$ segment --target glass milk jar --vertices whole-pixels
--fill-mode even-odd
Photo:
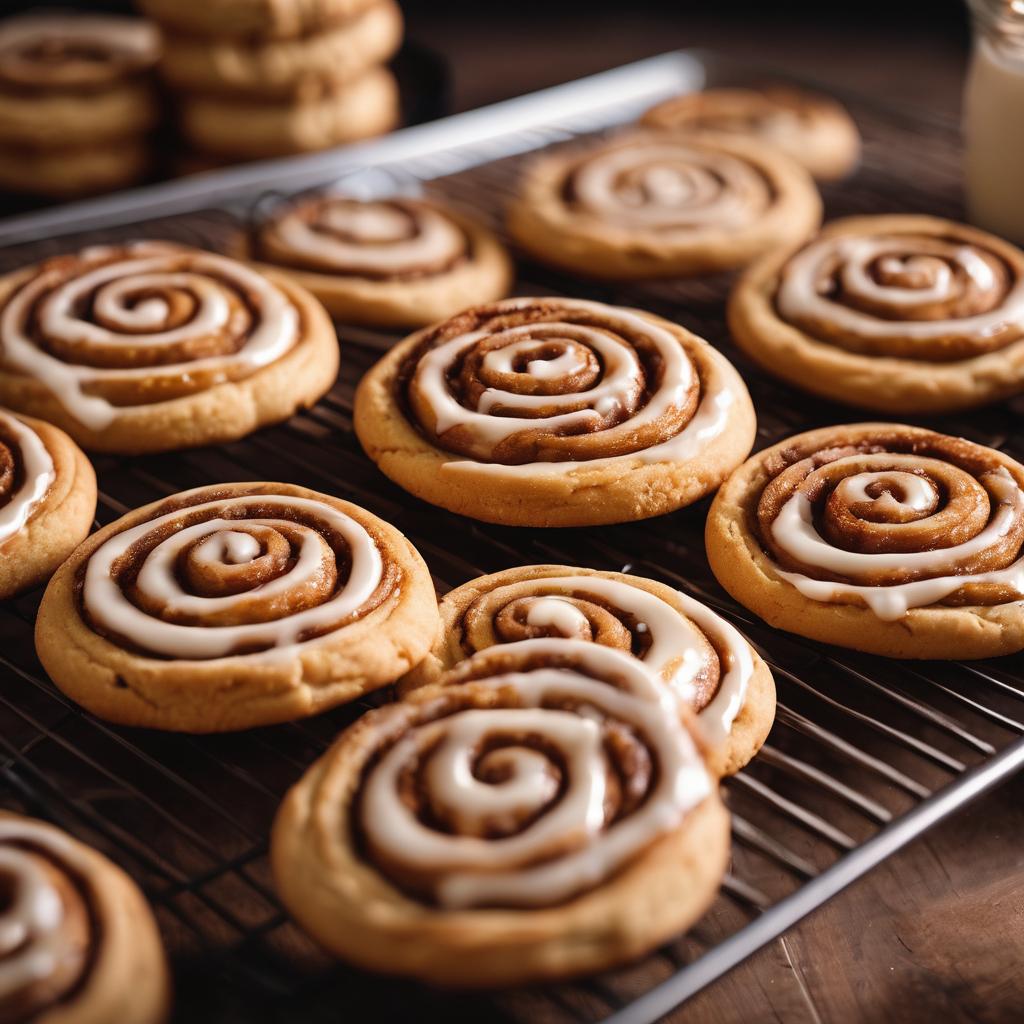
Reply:
[[[974,45],[964,98],[965,178],[968,215],[975,224],[1018,243],[1024,243],[1024,0],[968,0],[974,23]]]

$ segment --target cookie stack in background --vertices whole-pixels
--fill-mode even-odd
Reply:
[[[165,38],[160,70],[173,97],[183,139],[192,152],[179,169],[185,172],[236,161],[276,157],[328,148],[385,132],[398,125],[399,101],[396,81],[385,65],[401,44],[403,21],[396,0],[290,0],[271,4],[254,0],[139,0],[139,8],[161,25]]]
[[[0,22],[0,189],[58,199],[72,198],[129,186],[144,178],[151,168],[151,134],[161,116],[152,73],[159,54],[159,35],[153,26],[139,19],[97,15],[78,15],[61,11],[13,17]]]

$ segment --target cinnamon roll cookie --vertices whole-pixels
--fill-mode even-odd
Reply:
[[[731,364],[706,342],[680,327],[649,314],[577,299],[517,298],[474,308],[410,337],[391,350],[362,380],[356,393],[354,427],[365,450],[386,475],[420,499],[484,521],[510,525],[565,526],[623,522],[657,515],[686,506],[713,491],[750,451],[755,431],[755,416],[746,388]]]
[[[873,653],[903,658],[964,659],[1008,654],[1024,649],[1024,466],[994,449],[915,427],[872,423],[821,429],[798,435],[754,456],[723,485],[708,515],[706,537],[709,562],[724,589],[770,624],[807,637]]]
[[[326,195],[303,200],[274,212],[254,233],[253,256],[287,271],[292,278],[315,294],[335,317],[343,321],[383,327],[420,327],[451,316],[472,304],[504,297],[512,282],[512,265],[504,248],[486,228],[436,204],[422,200],[399,197],[369,201],[338,195]]]
[[[818,180],[830,181],[844,177],[855,168],[859,158],[860,140],[856,125],[843,106],[830,97],[785,86],[770,86],[762,89],[722,88],[684,94],[660,103],[645,114],[641,122],[649,127],[682,131],[706,131],[755,138],[777,149],[803,166]]]
[[[616,279],[690,275],[738,268],[772,248],[805,239],[820,225],[822,203],[808,172],[777,151],[755,140],[717,135],[692,136],[646,130],[543,155],[529,167],[508,216],[508,227],[517,244],[539,260],[587,276]]]
[[[79,15],[62,11],[45,14],[31,14],[0,21],[0,187],[64,197],[129,184],[144,174],[149,160],[147,134],[156,126],[160,112],[151,75],[160,50],[156,29],[141,20],[100,15]]]
[[[168,1018],[170,994],[169,974],[157,927],[145,899],[128,876],[98,852],[49,824],[0,810],[0,888],[5,895],[0,914],[0,1020],[59,1024],[158,1024]]]
[[[250,38],[263,37],[284,39],[313,34],[349,20],[369,8],[376,0],[138,0],[137,6],[146,14],[161,25],[194,36],[216,38]]]
[[[0,402],[59,425],[87,449],[123,453],[151,452],[233,440],[314,403],[334,383],[338,365],[337,341],[329,318],[315,299],[294,282],[272,272],[264,274],[226,257],[167,243],[141,242],[118,246],[93,246],[71,255],[56,257],[0,278]]]
[[[540,640],[551,646],[550,638],[589,642],[636,656],[671,689],[685,707],[696,711],[701,734],[710,753],[709,761],[716,774],[731,774],[743,767],[763,745],[774,719],[775,693],[771,672],[741,634],[710,609],[669,586],[636,576],[555,565],[518,567],[477,579],[448,593],[440,603],[441,629],[430,654],[402,682],[405,691],[436,681],[449,670],[482,651],[527,651]]]
[[[51,580],[37,615],[36,646],[41,661],[58,688],[99,716],[119,723],[190,732],[228,731],[308,716],[393,682],[426,654],[436,632],[438,619],[432,580],[418,553],[396,529],[356,505],[296,486],[268,482],[201,487],[145,506],[102,529],[81,545]]]
[[[796,249],[779,250],[753,265],[739,281],[729,301],[729,325],[738,344],[763,368],[797,386],[830,399],[881,411],[909,413],[946,412],[981,405],[1024,390],[1024,252],[984,231],[920,214],[851,217],[828,224],[819,237]]]
[[[185,94],[179,97],[178,112],[182,133],[190,144],[205,154],[239,160],[256,160],[318,150],[345,144],[389,131],[399,122],[399,97],[397,83],[391,72],[383,67],[373,67],[354,80],[324,89],[321,95],[298,102],[288,98],[273,102],[261,97],[248,98]]]
[[[18,417],[0,409],[0,598],[6,598],[47,579],[89,533],[95,512],[97,496],[95,474],[89,461],[69,437],[57,428],[38,420]]]
[[[447,985],[474,987],[512,985],[600,970],[642,955],[689,926],[714,898],[728,858],[728,820],[695,739],[670,691],[632,657],[589,644],[555,641],[559,656],[546,664],[535,647],[529,656],[486,652],[475,662],[472,682],[420,689],[402,701],[368,713],[349,729],[288,794],[273,828],[270,857],[279,894],[292,915],[325,947],[361,967]],[[580,649],[574,663],[564,656],[569,644]]]
[[[351,18],[315,34],[286,39],[253,37],[209,39],[176,32],[165,34],[160,69],[164,78],[173,88],[203,94],[302,101],[314,100],[334,88],[356,79],[374,66],[388,61],[398,48],[402,35],[402,15],[395,0],[377,0]]]

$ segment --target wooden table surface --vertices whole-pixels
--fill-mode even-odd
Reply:
[[[784,1022],[790,1024],[841,1022],[1024,1022],[1024,777],[1019,777],[918,840],[672,1016],[672,1022]],[[536,24],[487,4],[481,13],[446,16],[414,6],[409,11],[411,34],[447,55],[453,65],[455,106],[467,109],[677,47],[701,46],[863,93],[957,113],[966,57],[965,33],[948,15],[939,26],[911,25],[879,31],[876,24],[817,27],[759,21],[740,28],[683,13],[587,14],[583,33],[579,19],[546,18]]]

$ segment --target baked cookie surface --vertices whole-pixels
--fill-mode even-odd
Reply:
[[[0,598],[6,598],[44,581],[88,534],[93,522],[97,497],[95,473],[89,460],[64,432],[47,423],[0,410]]]
[[[140,19],[61,12],[21,15],[0,21],[0,188],[58,198],[69,198],[135,183],[150,170],[150,134],[159,121],[160,111],[153,73],[160,50],[157,29]]]
[[[822,202],[808,173],[786,156],[756,140],[719,135],[646,131],[637,131],[544,154],[528,165],[508,214],[508,228],[515,242],[537,260],[590,277],[617,279],[686,276],[738,268],[775,247],[805,239],[819,226]]]
[[[266,37],[286,39],[316,33],[351,19],[372,5],[376,0],[138,0],[139,9],[160,24],[188,34],[210,38]]]
[[[478,307],[402,341],[365,375],[356,393],[354,425],[363,448],[387,476],[419,498],[474,518],[508,525],[561,526],[622,522],[650,517],[688,505],[714,490],[751,449],[755,427],[754,411],[742,380],[728,361],[707,343],[674,324],[642,312],[577,299],[519,298]]]
[[[840,179],[854,170],[859,159],[860,139],[856,125],[842,105],[830,97],[786,86],[768,86],[762,89],[716,88],[684,94],[660,103],[645,114],[641,122],[650,127],[684,131],[708,131],[756,138],[776,148],[806,168],[815,178],[825,181]]]
[[[270,100],[258,96],[250,98],[189,94],[180,96],[179,111],[182,134],[189,143],[205,154],[243,160],[254,160],[314,151],[350,143],[389,131],[397,126],[400,116],[398,86],[393,74],[386,68],[376,66],[353,80],[334,87],[315,98],[294,102],[290,99]]]
[[[424,200],[401,197],[366,201],[340,195],[325,195],[295,202],[271,214],[255,230],[251,255],[284,271],[319,298],[331,314],[342,321],[385,327],[420,327],[451,316],[470,305],[503,297],[512,283],[512,264],[502,244],[484,227],[437,204]]]
[[[0,1014],[6,1020],[69,1024],[161,1024],[169,1015],[170,979],[160,937],[149,906],[133,881],[104,856],[51,824],[0,810],[0,879],[6,898],[1,915],[5,938],[16,936],[17,944],[4,945],[0,978]]]
[[[403,693],[434,682],[479,652],[513,650],[527,652],[536,640],[559,639],[582,641],[632,654],[669,687],[684,706],[695,711],[713,772],[730,775],[748,763],[766,739],[774,719],[775,689],[769,669],[738,631],[704,605],[660,582],[626,574],[555,565],[522,566],[476,579],[447,593],[440,603],[441,628],[430,654],[401,681]]]
[[[262,274],[237,261],[207,252],[159,242],[140,242],[117,247],[95,246],[67,256],[54,257],[0,278],[0,403],[57,424],[88,450],[128,453],[159,451],[233,440],[312,404],[328,390],[337,376],[338,346],[331,322],[318,302],[294,282],[273,273]]]
[[[870,423],[819,429],[790,438],[752,457],[723,484],[710,509],[706,530],[707,553],[713,572],[726,590],[771,625],[814,639],[890,657],[961,660],[1013,653],[1024,649],[1024,467],[997,450],[920,428],[896,424]]]
[[[59,688],[100,717],[119,723],[188,732],[228,731],[304,717],[351,700],[396,680],[426,654],[437,628],[436,600],[429,573],[415,549],[396,529],[358,506],[294,485],[253,482],[200,488],[145,506],[102,529],[79,547],[51,580],[38,613],[35,644],[42,663]]]
[[[498,661],[468,663],[480,674],[460,684],[420,689],[400,702],[368,713],[348,730],[289,793],[273,827],[271,856],[276,886],[286,907],[323,946],[360,967],[452,986],[487,987],[566,977],[628,962],[684,929],[703,913],[717,891],[728,857],[728,819],[696,741],[669,692],[629,655],[581,643],[577,662],[548,665],[534,655],[516,664],[504,650]]]
[[[730,331],[741,348],[765,370],[811,392],[852,405],[892,413],[948,412],[978,406],[1024,391],[1024,252],[1007,242],[967,225],[922,215],[883,215],[846,218],[828,224],[818,237],[804,245],[769,254],[749,268],[737,284],[728,303]]]
[[[262,96],[271,99],[314,100],[336,87],[356,79],[375,65],[389,61],[401,43],[403,23],[400,9],[394,0],[378,0],[351,19],[312,35],[282,39],[211,39],[176,33],[165,34],[160,67],[163,78],[176,89],[210,95],[240,96],[249,99]]]

